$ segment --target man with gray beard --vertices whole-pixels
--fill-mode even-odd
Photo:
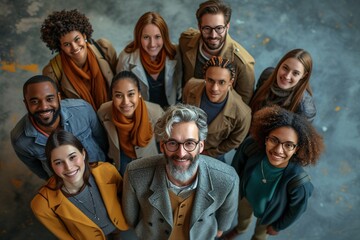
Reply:
[[[141,239],[213,239],[221,236],[223,232],[230,228],[236,211],[239,187],[239,180],[235,171],[232,167],[213,158],[200,154],[204,148],[204,141],[207,135],[207,117],[205,112],[199,108],[191,105],[178,104],[168,108],[164,115],[157,122],[154,130],[156,137],[160,143],[160,149],[163,154],[137,160],[128,164],[124,177],[124,185],[122,202],[124,214],[128,224],[135,229],[136,235]]]

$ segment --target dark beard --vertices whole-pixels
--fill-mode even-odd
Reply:
[[[51,127],[56,121],[60,114],[60,110],[61,108],[59,104],[59,108],[56,110],[52,109],[51,111],[53,112],[53,116],[52,120],[48,123],[42,121],[41,117],[39,115],[44,112],[48,112],[46,111],[40,111],[36,112],[33,114],[29,113],[33,118],[36,124],[47,127]]]

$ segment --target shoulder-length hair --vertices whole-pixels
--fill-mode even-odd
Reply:
[[[51,154],[54,149],[61,146],[66,145],[70,145],[74,147],[82,153],[84,150],[85,154],[85,169],[84,173],[83,178],[85,184],[89,185],[89,178],[91,173],[90,168],[89,162],[89,158],[86,150],[83,146],[81,142],[71,133],[61,129],[59,130],[55,130],[49,137],[46,144],[45,150],[45,154],[47,159],[47,163],[49,168],[53,173],[56,183],[55,189],[54,190],[60,189],[63,185],[64,183],[62,178],[55,174],[55,173],[52,167],[51,158]]]
[[[134,40],[127,45],[124,49],[126,53],[131,53],[135,51],[141,47],[141,40],[142,32],[145,26],[149,24],[152,24],[158,27],[162,36],[163,41],[164,43],[164,47],[166,54],[170,59],[174,59],[176,54],[176,49],[175,45],[172,44],[170,39],[168,27],[164,19],[158,13],[154,12],[147,12],[141,16],[137,22],[134,29]]]
[[[269,96],[271,86],[277,81],[277,74],[280,67],[284,61],[290,58],[294,58],[300,61],[304,67],[304,71],[305,75],[297,84],[294,89],[295,93],[292,100],[290,104],[286,109],[292,112],[296,112],[299,106],[305,91],[308,91],[310,95],[312,95],[312,91],[310,87],[310,78],[312,70],[312,60],[311,56],[308,52],[303,49],[294,49],[285,54],[282,58],[277,65],[275,69],[268,79],[264,81],[260,88],[257,90],[250,103],[251,108],[253,113],[260,109],[263,103]]]
[[[310,165],[315,165],[324,149],[323,137],[321,136],[307,119],[302,116],[275,105],[270,107],[265,107],[256,112],[253,117],[250,131],[250,135],[258,142],[260,147],[265,147],[265,139],[272,131],[281,127],[290,127],[297,133],[298,139],[298,150],[292,157],[290,161],[298,163],[303,166]]]

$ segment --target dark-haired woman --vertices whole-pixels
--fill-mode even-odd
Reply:
[[[108,155],[113,161],[123,177],[127,164],[131,161],[140,158],[159,154],[155,139],[153,133],[153,127],[158,119],[163,113],[163,109],[157,104],[145,101],[142,97],[139,87],[139,80],[135,74],[129,71],[122,71],[115,76],[112,82],[111,87],[112,101],[103,104],[99,110],[98,115],[107,132],[109,143],[110,145]]]
[[[63,98],[80,98],[85,100],[91,104],[96,111],[101,104],[109,100],[108,91],[117,63],[117,55],[115,50],[111,43],[106,39],[92,40],[92,36],[93,30],[88,18],[83,14],[75,10],[66,11],[67,10],[55,11],[46,18],[41,28],[41,38],[52,52],[59,52],[43,69],[43,74],[50,77],[57,82]]]
[[[41,223],[46,227],[59,239],[119,239],[119,235],[120,231],[127,230],[128,226],[124,218],[121,206],[122,178],[114,166],[109,163],[101,162],[91,165],[89,165],[87,152],[81,143],[72,133],[63,130],[59,130],[52,133],[48,139],[45,152],[48,164],[54,175],[48,181],[46,185],[42,187],[32,201],[31,206],[32,210]]]
[[[223,239],[233,239],[238,235],[246,231],[251,222],[252,213],[257,219],[255,231],[251,239],[256,240],[266,239],[268,235],[276,235],[282,230],[286,229],[298,219],[306,210],[308,202],[314,188],[302,166],[316,165],[324,146],[322,138],[311,124],[303,117],[286,110],[278,106],[273,107],[265,107],[254,114],[253,121],[250,130],[250,137],[243,142],[233,158],[233,166],[237,169],[241,183],[240,190],[237,226],[223,237]]]

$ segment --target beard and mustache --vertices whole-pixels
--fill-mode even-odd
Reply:
[[[167,166],[166,166],[169,172],[174,179],[180,182],[186,182],[190,179],[196,174],[198,167],[199,163],[198,158],[199,160],[199,152],[197,152],[197,153],[194,157],[190,154],[186,154],[181,158],[176,154],[170,155],[164,154],[167,161]],[[182,166],[177,166],[172,162],[177,160],[190,160],[190,165],[186,167]]]
[[[224,36],[220,35],[216,37],[206,37],[203,35],[201,35],[203,42],[209,50],[219,50],[223,45],[225,41],[227,35],[227,31]],[[212,44],[211,41],[212,40],[218,40],[218,43],[216,44]]]
[[[59,104],[59,108],[55,109],[51,109],[43,111],[38,111],[33,113],[29,113],[29,114],[34,120],[38,125],[43,125],[41,126],[49,127],[53,125],[56,121],[60,114],[60,110],[61,108]],[[52,112],[52,119],[51,120],[47,119],[43,120],[45,119],[40,116],[43,113],[50,112],[48,111]],[[51,117],[51,116],[49,117],[50,119]]]

